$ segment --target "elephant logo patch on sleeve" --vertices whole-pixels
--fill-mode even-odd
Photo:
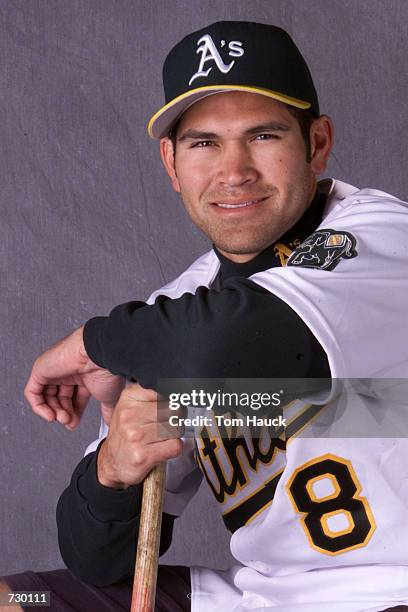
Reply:
[[[287,262],[286,266],[295,266],[320,269],[330,271],[336,267],[342,258],[346,259],[350,259],[357,256],[356,245],[356,240],[354,236],[348,232],[329,229],[319,229],[312,234],[292,253]]]

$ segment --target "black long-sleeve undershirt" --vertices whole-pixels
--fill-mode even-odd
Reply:
[[[158,380],[162,378],[321,378],[329,375],[326,359],[321,345],[298,315],[284,302],[260,286],[245,278],[233,278],[225,282],[221,292],[200,286],[194,295],[187,293],[177,299],[158,296],[154,305],[146,306],[138,301],[117,306],[107,318],[99,317],[88,322],[85,328],[84,337],[86,350],[93,361],[114,373],[138,380],[143,387],[157,389]]]
[[[99,449],[83,458],[74,471],[69,487],[65,490],[58,501],[57,510],[58,537],[61,554],[68,568],[81,579],[97,586],[106,586],[133,576],[142,496],[142,486],[136,485],[124,490],[116,490],[101,485],[97,478],[97,457]],[[162,520],[162,531],[160,547],[160,555],[164,554],[170,545],[172,536],[174,517],[164,513]]]
[[[96,363],[112,371],[137,380],[146,388],[155,388],[159,378],[281,378],[330,378],[330,372],[326,354],[317,340],[296,313],[284,302],[246,277],[279,264],[273,244],[247,264],[236,264],[224,257],[215,249],[221,264],[215,289],[199,288],[195,295],[187,294],[174,301],[161,295],[151,307],[142,302],[132,302],[115,308],[110,316],[91,319],[85,326],[84,339],[87,352]],[[114,583],[131,575],[134,567],[135,545],[139,522],[141,487],[137,485],[122,492],[110,489],[98,483],[96,467],[97,451],[85,457],[76,468],[69,485],[60,498],[57,510],[60,548],[64,560],[71,571],[84,580],[100,586]],[[310,234],[320,221],[324,198],[318,193],[312,204],[298,223],[279,241],[292,248]],[[167,549],[171,541],[174,517],[163,514],[161,554]]]

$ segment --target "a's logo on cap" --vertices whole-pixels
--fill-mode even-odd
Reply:
[[[216,46],[210,35],[206,34],[199,39],[197,43],[197,54],[202,53],[198,70],[191,78],[189,82],[189,87],[195,79],[201,77],[207,77],[213,67],[211,66],[206,70],[204,70],[204,64],[209,61],[214,61],[219,70],[224,74],[228,73],[236,62],[233,60],[228,64],[224,63]],[[237,58],[240,57],[244,54],[243,43],[239,41],[232,41],[228,43],[228,56]],[[221,43],[221,47],[225,47],[226,41],[222,39]]]

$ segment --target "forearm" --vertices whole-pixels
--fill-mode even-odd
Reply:
[[[140,514],[141,496],[142,486],[132,486],[125,490],[115,490],[100,485],[97,479],[96,470],[97,452],[86,456],[75,469],[70,484],[60,497],[57,508],[58,535],[61,554],[68,568],[82,580],[100,586],[112,584],[133,575]],[[160,553],[164,554],[171,542],[174,518],[164,513],[162,525],[162,535]]]
[[[200,287],[194,295],[188,293],[177,299],[159,297],[154,305],[146,306],[140,302],[131,302],[115,308],[109,317],[99,317],[88,322],[84,331],[85,347],[92,359],[112,372],[136,379],[145,387],[156,388],[159,378],[215,378],[219,377],[254,378],[270,377],[321,378],[330,376],[327,357],[318,341],[294,311],[277,297],[247,279],[238,278],[229,280],[220,292]]]

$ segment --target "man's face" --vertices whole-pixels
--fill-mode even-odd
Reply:
[[[180,192],[187,211],[193,221],[227,257],[236,261],[247,261],[275,241],[299,219],[312,200],[316,184],[313,161],[307,164],[305,144],[297,121],[284,104],[261,95],[243,92],[230,92],[223,94],[211,95],[196,103],[184,113],[178,126],[176,154],[174,158],[170,139],[162,139],[162,156],[175,190]]]

